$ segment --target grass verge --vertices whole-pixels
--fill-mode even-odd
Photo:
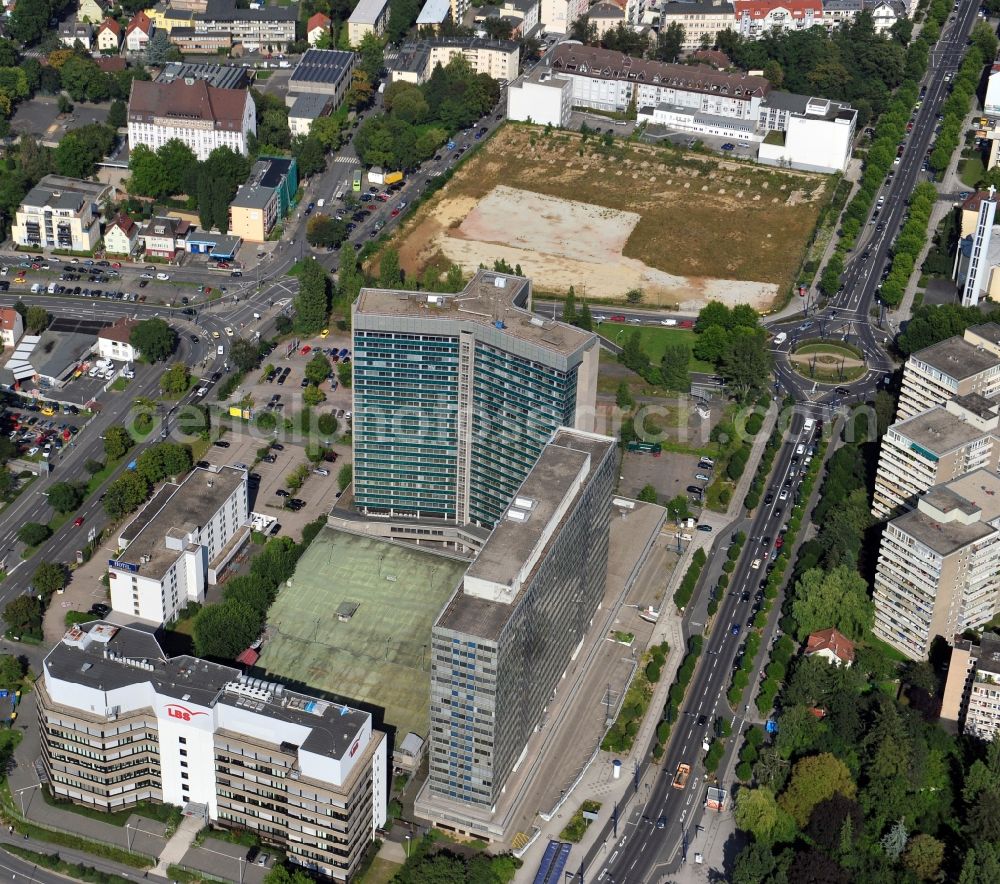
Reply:
[[[579,843],[584,836],[591,822],[584,817],[584,812],[597,813],[601,807],[601,803],[593,800],[585,800],[573,815],[568,824],[564,827],[559,836],[561,840],[573,843]]]
[[[621,345],[630,331],[639,330],[643,349],[654,365],[659,365],[668,345],[686,345],[690,351],[694,347],[695,335],[694,330],[607,322],[595,323],[595,331],[614,343]],[[716,371],[712,364],[695,358],[692,353],[689,359],[688,370],[712,374]]]
[[[174,806],[144,802],[120,811],[106,812],[69,801],[59,799],[51,795],[48,789],[42,788],[39,792],[47,805],[85,817],[117,826],[124,826],[133,815],[164,823],[168,828],[168,832],[173,831],[182,819],[181,809]],[[92,614],[88,619],[94,619]]]

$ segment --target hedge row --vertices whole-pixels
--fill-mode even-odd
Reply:
[[[691,563],[680,584],[674,594],[674,601],[679,610],[683,610],[690,601],[702,570],[707,560],[707,556],[703,549],[699,548],[694,554]]]
[[[781,444],[781,430],[776,426],[766,444],[759,464],[744,501],[744,507],[749,514],[759,503],[772,468],[775,455]]]
[[[942,112],[943,118],[940,124],[941,130],[929,159],[931,167],[939,173],[946,169],[963,136],[963,124],[976,92],[986,60],[977,46],[970,46],[961,66],[955,76],[948,99],[943,103]]]
[[[882,285],[880,298],[888,305],[895,306],[901,302],[907,285],[916,265],[916,261],[928,238],[928,229],[932,210],[937,199],[937,190],[931,182],[920,182],[914,189],[910,198],[907,219],[894,245],[891,269],[889,274]]]
[[[693,675],[703,644],[703,637],[699,635],[692,635],[688,641],[688,651],[677,673],[675,680],[670,689],[667,701],[664,706],[663,715],[656,728],[656,741],[652,749],[654,759],[659,760],[662,756],[671,731],[672,724],[676,719],[688,685]]]

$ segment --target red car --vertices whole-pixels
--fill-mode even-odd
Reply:
[[[115,261],[117,262],[112,262],[111,267],[115,269],[120,269],[122,265],[120,264],[122,263]]]
[[[775,548],[779,549],[783,547],[784,543],[784,537],[779,535],[775,541]]]
[[[81,527],[84,522],[84,517],[78,516],[73,523],[75,527]]]
[[[395,217],[399,215],[401,210],[397,207],[392,210],[390,214],[391,214],[391,217]]]
[[[219,262],[216,266],[220,269],[230,269],[230,264],[226,262]]]
[[[300,355],[307,355],[311,350],[312,349],[310,345],[306,345],[302,347],[300,351]]]
[[[624,315],[617,314],[610,316],[609,321],[613,322],[624,323],[626,320]]]

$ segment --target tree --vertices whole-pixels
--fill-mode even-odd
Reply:
[[[591,22],[585,13],[571,23],[569,35],[569,40],[576,40],[586,45],[592,45],[597,43],[597,26],[596,22]]]
[[[676,62],[680,55],[685,39],[685,31],[683,25],[674,21],[658,34],[653,55],[656,59],[663,62],[672,63]]]
[[[112,425],[105,430],[104,439],[104,451],[105,455],[109,461],[114,461],[119,459],[125,455],[134,443],[132,438],[124,427]]]
[[[318,417],[317,426],[320,433],[325,436],[332,436],[336,434],[338,427],[338,423],[336,417],[331,413],[327,412],[322,414]]]
[[[631,305],[637,305],[641,304],[644,296],[643,290],[636,288],[627,291],[625,295],[626,302]]]
[[[840,280],[844,270],[843,260],[839,254],[835,252],[825,267],[819,281],[819,289],[828,297],[832,296],[836,293],[840,286]]]
[[[146,63],[151,66],[158,66],[167,61],[180,59],[174,57],[180,54],[178,49],[170,42],[168,32],[158,28],[153,31],[146,48]]]
[[[731,346],[723,356],[720,367],[733,391],[745,398],[762,389],[766,384],[771,368],[771,359],[762,330],[751,331],[742,329],[732,333]]]
[[[488,38],[495,40],[510,40],[512,37],[512,26],[510,21],[497,17],[485,19],[482,26]]]
[[[910,839],[903,855],[903,865],[923,881],[937,880],[940,872],[944,857],[944,843],[927,834],[921,833]]]
[[[291,150],[296,159],[300,176],[308,178],[325,170],[326,166],[325,147],[318,137],[309,135],[305,136],[297,136],[292,143]]]
[[[351,83],[346,93],[345,100],[349,108],[356,110],[366,107],[371,102],[374,92],[371,80],[364,70],[356,67],[352,73]]]
[[[257,349],[246,340],[242,338],[237,338],[231,346],[229,353],[229,359],[240,373],[245,373],[251,371],[257,366],[260,360],[260,355]]]
[[[899,819],[880,841],[880,845],[884,853],[893,861],[897,861],[904,851],[908,838],[908,833],[903,820]]]
[[[369,84],[373,84],[381,77],[384,67],[384,56],[382,43],[373,31],[369,30],[362,39],[358,49],[358,70],[366,75]]]
[[[130,344],[140,352],[142,358],[147,361],[153,363],[165,360],[173,353],[176,347],[177,337],[176,332],[162,319],[155,317],[150,319],[140,321],[133,329],[130,335]]]
[[[564,302],[561,319],[565,323],[575,325],[577,318],[575,294],[574,288],[570,286],[566,299]]]
[[[688,366],[691,354],[687,344],[683,343],[668,344],[665,348],[661,363],[661,372],[664,384],[668,390],[687,393],[691,387]]]
[[[984,21],[978,21],[973,28],[970,36],[973,46],[979,49],[984,59],[993,59],[997,56],[998,42],[995,30],[991,25]]]
[[[337,479],[338,490],[343,491],[351,484],[353,477],[353,468],[351,464],[344,464],[338,472]]]
[[[759,884],[763,882],[773,880],[771,876],[777,867],[777,860],[768,842],[757,840],[748,845],[737,855],[733,869],[733,884]]]
[[[316,214],[311,217],[307,225],[307,240],[312,246],[332,248],[339,246],[345,239],[347,235],[347,229],[346,222],[323,214]]]
[[[729,335],[724,327],[720,325],[711,325],[696,336],[693,347],[694,355],[699,359],[718,365],[729,350],[730,342]]]
[[[145,481],[151,485],[166,478],[175,477],[190,471],[192,464],[190,449],[183,445],[175,443],[163,442],[151,446],[141,453],[137,459],[137,472]]]
[[[116,130],[127,126],[127,104],[123,101],[119,99],[113,101],[109,109],[107,120],[107,124]]]
[[[118,519],[132,512],[144,503],[149,493],[149,485],[146,479],[135,471],[126,471],[123,475],[109,485],[103,502],[104,508],[109,517],[113,519]]]
[[[389,289],[399,289],[402,285],[402,272],[400,268],[398,252],[394,249],[385,249],[382,253],[379,260],[379,287]]]
[[[329,301],[328,280],[325,270],[315,261],[306,261],[303,266],[299,279],[300,283],[299,292],[294,301],[296,326],[299,331],[306,334],[318,333],[325,326],[329,310]]]
[[[69,572],[64,564],[52,562],[42,562],[36,569],[32,578],[32,585],[42,598],[46,598],[56,592],[65,588],[69,581]]]
[[[129,160],[129,167],[131,174],[129,189],[132,193],[145,196],[157,197],[172,195],[169,189],[168,176],[157,154],[145,145],[137,144],[131,150]],[[199,221],[205,229],[211,229],[211,221],[203,216]],[[203,203],[199,196],[199,207]]]
[[[43,612],[40,598],[21,595],[16,598],[6,605],[3,615],[5,621],[13,632],[17,634],[30,634],[39,635],[41,631],[42,617]]]
[[[814,807],[820,802],[838,793],[852,799],[856,792],[856,787],[851,777],[850,771],[842,761],[829,752],[802,758],[793,767],[789,785],[779,799],[779,805],[793,817],[797,825],[801,828],[805,826]]]
[[[326,355],[321,352],[316,352],[306,365],[304,371],[304,376],[310,383],[318,386],[330,376],[330,363]]]
[[[161,377],[160,382],[161,389],[164,394],[178,396],[186,392],[190,385],[190,374],[186,365],[182,363],[175,363],[165,370]]]
[[[11,689],[16,688],[23,680],[25,673],[25,667],[22,663],[21,658],[10,654],[0,655],[0,687]]]
[[[766,786],[754,789],[741,789],[737,796],[735,818],[739,828],[752,833],[757,840],[767,844],[772,844],[778,835],[784,841],[789,833],[794,834],[794,824],[775,799],[774,793]]]
[[[326,400],[326,395],[314,384],[309,384],[302,392],[302,399],[304,404],[311,407],[315,407]]]
[[[635,404],[627,382],[623,381],[619,384],[616,394],[616,403],[619,408],[623,410],[630,410]]]
[[[868,595],[865,579],[849,566],[842,565],[828,573],[816,568],[806,571],[797,583],[792,608],[792,615],[798,624],[796,635],[801,640],[805,640],[809,634],[819,630],[834,627],[852,640],[860,640],[874,624],[874,608]]]
[[[638,500],[649,503],[657,503],[657,493],[655,487],[650,484],[646,484],[640,491],[637,497]]]
[[[340,362],[337,366],[337,375],[340,385],[346,388],[350,388],[352,385],[353,369],[353,363]]]
[[[193,639],[197,656],[231,660],[252,644],[259,637],[261,626],[261,619],[258,613],[248,605],[238,601],[226,600],[219,604],[203,607],[195,618],[193,630]]]
[[[581,306],[577,319],[576,325],[583,330],[588,331],[593,331],[593,318],[588,304],[584,301]]]
[[[30,306],[27,310],[27,314],[25,320],[25,328],[28,333],[35,335],[39,334],[47,328],[51,320],[51,316],[43,307],[35,306]]]
[[[343,142],[344,119],[339,116],[326,116],[315,119],[310,128],[310,137],[315,139],[328,151],[336,150]]]
[[[47,525],[34,522],[27,522],[18,529],[17,536],[20,541],[26,545],[33,547],[39,545],[50,537],[52,532]]]
[[[79,485],[66,482],[57,482],[50,487],[47,496],[48,502],[53,509],[60,513],[67,513],[75,511],[83,501],[83,491]]]
[[[718,301],[711,301],[700,310],[695,322],[695,331],[700,334],[712,326],[718,326],[724,329],[732,328],[732,315],[728,306]]]

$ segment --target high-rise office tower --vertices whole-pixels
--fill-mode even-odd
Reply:
[[[363,288],[353,308],[354,364],[353,391],[354,505],[370,516],[413,517],[492,527],[502,515],[554,431],[563,426],[589,431],[593,429],[599,349],[596,335],[572,326],[534,316],[530,311],[531,283],[526,278],[479,270],[463,291],[453,295]]]
[[[463,819],[488,819],[575,650],[584,638],[605,591],[612,494],[616,477],[615,439],[566,429],[558,431],[518,490],[509,507],[432,629],[432,650],[429,777],[420,813],[432,819],[450,819],[449,806]]]

